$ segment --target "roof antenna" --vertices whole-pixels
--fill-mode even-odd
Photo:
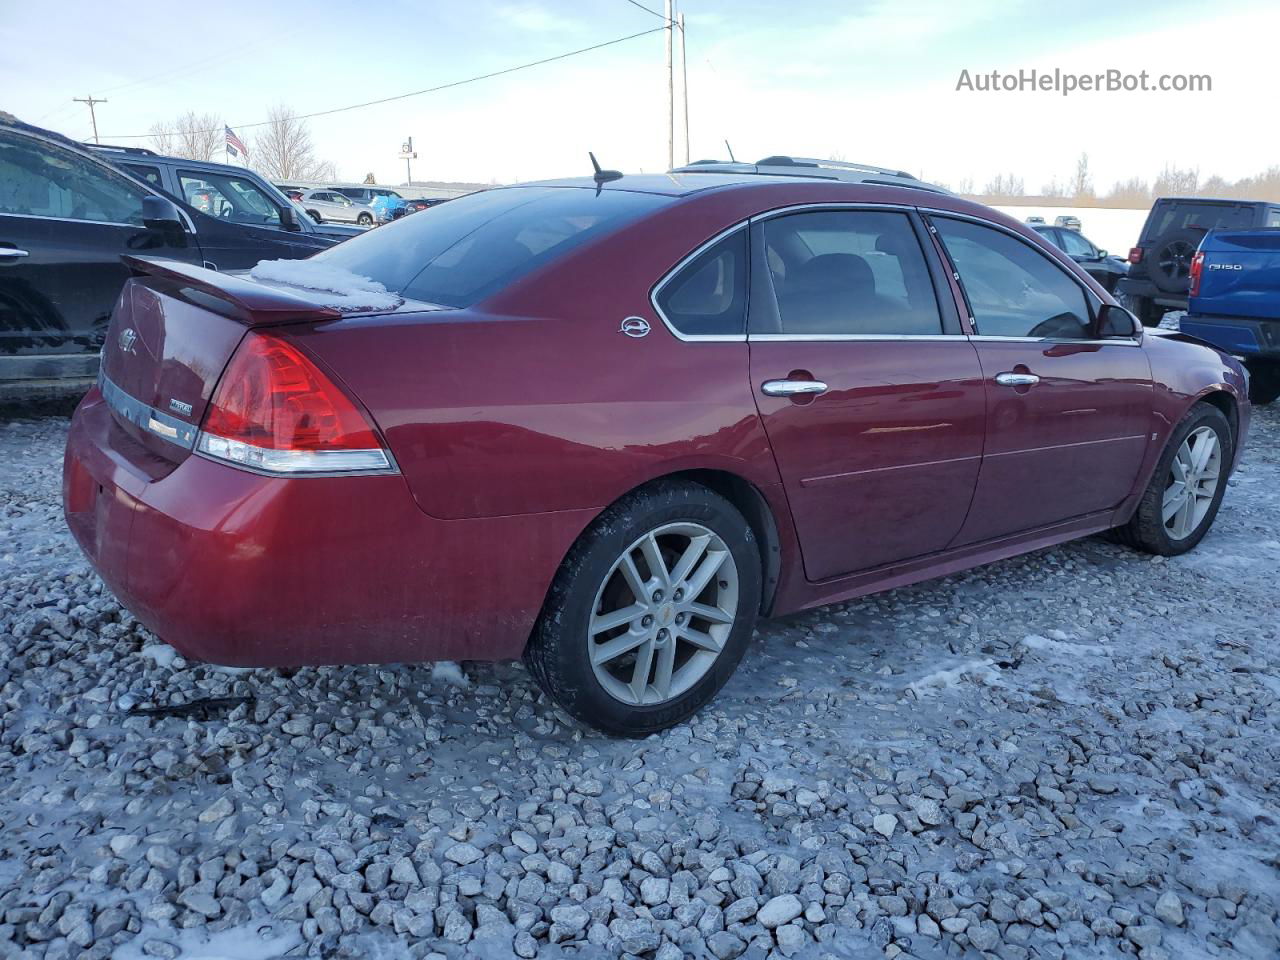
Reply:
[[[593,153],[589,151],[589,155],[594,171],[593,178],[598,187],[608,182],[620,179],[624,176],[620,171],[614,170],[606,170],[601,168]]]
[[[725,145],[730,157],[731,162],[737,163],[735,158],[731,147],[728,140],[725,138]]]

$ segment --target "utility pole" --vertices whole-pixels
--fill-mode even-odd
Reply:
[[[680,47],[681,51],[680,56],[682,72],[682,84],[685,154],[684,161],[685,165],[690,164],[689,123],[688,95],[687,80],[687,67],[685,19],[682,11],[678,16],[681,43]]]
[[[666,67],[668,84],[667,99],[668,153],[668,170],[674,169],[674,89],[673,46],[674,42],[673,29],[673,0],[665,0]]]
[[[79,102],[86,103],[90,110],[93,129],[93,135],[95,143],[100,143],[96,123],[95,104],[109,102],[105,99],[94,99],[91,94],[88,98],[72,98],[74,102]]]
[[[412,185],[411,170],[411,160],[417,158],[417,154],[414,150],[412,136],[410,136],[404,144],[403,142],[400,156],[406,161],[406,185]]]

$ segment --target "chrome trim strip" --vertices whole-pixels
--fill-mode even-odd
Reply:
[[[744,342],[748,339],[745,329],[741,335],[711,335],[685,334],[679,331],[659,307],[657,299],[663,288],[689,263],[715,244],[738,231],[748,227],[750,219],[739,222],[722,231],[700,245],[671,268],[652,288],[649,296],[650,304],[671,334],[681,341],[690,342]]]
[[[908,214],[917,209],[915,205],[901,204],[879,203],[864,201],[834,201],[830,202],[809,202],[782,207],[752,215],[748,220],[749,224],[781,216],[808,211],[818,211],[827,209],[880,211],[899,212]]]
[[[187,450],[194,449],[197,432],[196,426],[177,419],[131,396],[100,371],[99,376],[99,388],[111,409],[121,417],[156,436]]]
[[[1133,347],[1141,346],[1141,341],[1134,339],[1125,338],[1105,339],[1042,338],[1034,337],[1019,337],[971,334],[968,339],[975,342],[1008,342],[1076,345],[1107,345]]]
[[[0,211],[0,216],[22,219],[32,219],[36,220],[107,226],[127,227],[141,232],[147,228],[141,224],[134,224],[111,221],[100,221],[83,218],[58,217],[33,214],[23,214]]]
[[[877,334],[750,334],[749,341],[779,342],[794,341],[809,342],[882,341],[886,342],[907,341],[946,342],[963,341],[967,338],[963,334],[947,335],[942,334],[920,335]]]

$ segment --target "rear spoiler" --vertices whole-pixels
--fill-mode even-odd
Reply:
[[[296,293],[253,281],[244,276],[225,273],[188,263],[164,258],[126,255],[121,258],[133,277],[150,277],[155,285],[189,302],[249,326],[341,319],[344,314],[335,307],[308,299],[302,289]]]

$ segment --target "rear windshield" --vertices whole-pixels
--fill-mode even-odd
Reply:
[[[1147,237],[1154,238],[1173,231],[1191,228],[1212,229],[1242,229],[1254,226],[1257,207],[1246,204],[1169,201],[1157,203],[1148,221]]]
[[[616,229],[671,201],[669,197],[612,190],[597,193],[591,189],[533,187],[486,190],[438,205],[325,250],[314,258],[378,281],[391,291],[410,299],[456,307],[472,305],[590,239]]]

